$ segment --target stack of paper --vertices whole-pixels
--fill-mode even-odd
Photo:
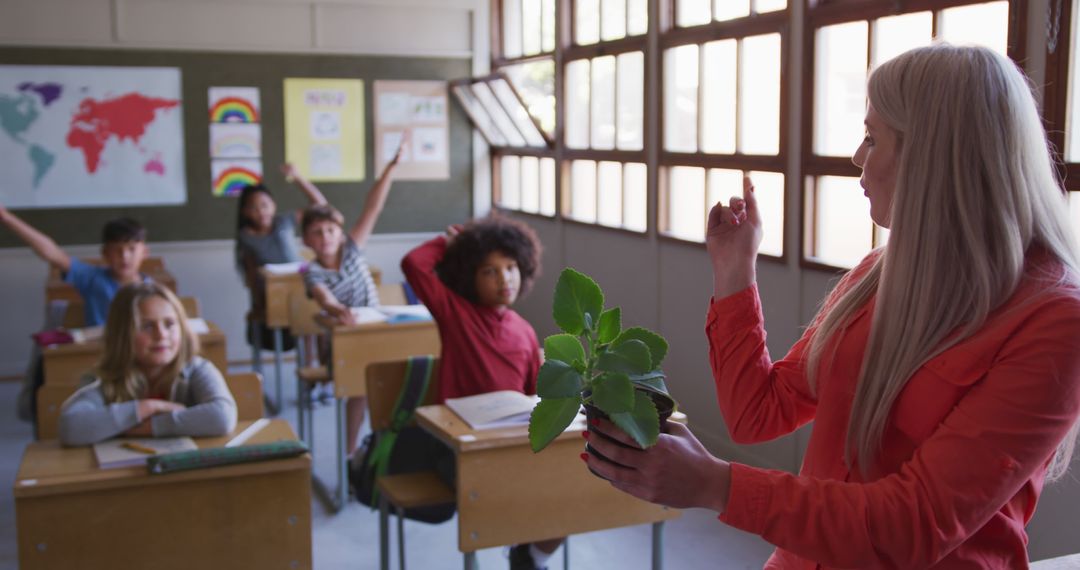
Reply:
[[[262,267],[269,273],[275,275],[285,275],[299,273],[306,262],[291,262],[289,263],[267,264]]]
[[[144,465],[149,457],[153,456],[199,449],[191,437],[175,437],[173,438],[128,438],[114,439],[95,444],[93,448],[100,469],[111,469]]]
[[[504,390],[466,397],[446,400],[446,405],[474,429],[479,430],[503,427],[527,425],[532,411],[539,399],[537,396],[526,395],[516,391]]]
[[[386,322],[388,319],[387,315],[375,307],[352,307],[350,310],[357,325],[358,324],[365,324]]]
[[[398,322],[419,321],[431,320],[432,316],[427,307],[423,305],[382,305],[378,307],[378,310],[387,316],[389,322],[394,323]]]

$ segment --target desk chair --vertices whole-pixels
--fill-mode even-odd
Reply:
[[[393,506],[397,519],[399,569],[405,570],[404,524],[404,511],[411,508],[439,506],[456,502],[455,491],[446,485],[434,471],[385,475],[377,477],[375,484],[379,492],[380,514],[380,569],[389,570],[389,533],[388,528],[389,508]],[[389,429],[393,410],[404,384],[407,364],[403,361],[370,364],[367,368],[366,379],[370,423],[373,432]],[[422,406],[435,403],[435,390],[430,386]],[[438,377],[438,359],[432,371],[432,380]]]
[[[60,385],[46,384],[39,388],[37,394],[37,431],[36,436],[38,440],[54,439],[58,437],[59,416],[63,403],[78,389],[78,385]],[[255,420],[264,417],[261,380],[256,373],[228,374],[225,379],[237,405],[238,421]]]

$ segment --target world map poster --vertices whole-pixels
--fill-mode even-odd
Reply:
[[[162,205],[186,203],[186,189],[180,70],[176,68],[0,65],[0,173],[0,204],[13,208],[98,207],[121,205]]]

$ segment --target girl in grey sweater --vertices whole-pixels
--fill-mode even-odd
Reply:
[[[235,429],[237,413],[236,405],[220,371],[211,363],[198,356],[198,339],[189,328],[182,305],[173,293],[158,283],[143,283],[123,287],[112,300],[105,327],[105,351],[95,373],[84,380],[86,384],[65,402],[61,411],[59,437],[62,444],[70,446],[87,445],[118,436],[221,436]]]

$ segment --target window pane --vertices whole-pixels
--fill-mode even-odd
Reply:
[[[713,168],[708,171],[707,185],[706,217],[702,222],[707,224],[707,215],[709,210],[719,202],[726,206],[730,204],[730,198],[742,195],[742,180],[744,176],[742,170],[720,169]]]
[[[814,103],[815,107],[813,131],[814,139],[813,151],[818,155],[849,156],[855,151],[863,136],[866,92],[868,24],[864,21],[823,27],[816,32],[816,69]]]
[[[782,10],[787,8],[787,0],[755,0],[754,12],[758,13],[762,13]]]
[[[542,22],[541,11],[541,0],[522,0],[522,13],[523,29],[522,50],[524,55],[534,55],[541,51]]]
[[[524,137],[528,146],[541,147],[546,147],[547,144],[539,129],[533,121],[528,111],[524,106],[507,81],[499,79],[488,82],[496,96],[508,112],[515,125]]]
[[[614,56],[605,56],[592,59],[591,116],[591,147],[595,149],[614,149],[615,137],[615,68],[616,62]]]
[[[540,158],[539,183],[539,213],[550,216],[554,216],[555,212],[555,183],[556,177],[555,160],[551,158]]]
[[[783,240],[785,220],[784,196],[785,178],[783,173],[755,171],[748,173],[754,183],[755,193],[762,218],[763,230],[763,239],[759,249],[760,253],[778,257],[783,255],[784,247]],[[738,186],[741,194],[741,180]]]
[[[626,0],[602,0],[601,7],[601,28],[600,39],[606,41],[618,39],[626,36],[626,11],[627,9]]]
[[[988,47],[1004,55],[1007,51],[1008,19],[1008,1],[1002,1],[983,4],[950,8],[941,11],[939,19],[939,37],[953,44],[976,44]]]
[[[542,23],[542,52],[553,52],[555,49],[555,17],[556,13],[555,0],[542,0],[542,13],[541,17]]]
[[[642,52],[631,52],[617,56],[617,79],[618,83],[617,100],[617,136],[616,147],[622,150],[641,150],[643,146],[643,109],[644,87],[644,58]]]
[[[874,33],[872,50],[874,67],[895,57],[900,54],[913,48],[930,44],[932,37],[932,14],[928,12],[919,12],[910,14],[880,18],[874,22]]]
[[[627,20],[627,35],[633,36],[636,35],[643,35],[647,33],[648,21],[648,5],[647,0],[627,0]]]
[[[597,170],[595,161],[578,160],[571,163],[571,195],[569,210],[566,214],[573,219],[586,222],[595,223],[597,217],[596,206],[596,196]]]
[[[574,26],[575,30],[575,43],[580,45],[595,44],[599,39],[600,15],[600,0],[575,0],[574,10],[575,18]]]
[[[500,196],[499,205],[508,209],[520,209],[521,205],[521,184],[520,159],[516,156],[504,156],[499,159],[500,175]]]
[[[473,90],[479,100],[484,106],[492,117],[499,130],[508,141],[511,146],[526,146],[526,142],[524,138],[514,125],[512,120],[499,103],[488,85],[483,82],[473,84]]]
[[[705,205],[705,172],[703,168],[691,167],[673,167],[669,169],[668,210],[668,233],[675,237],[697,241],[704,241],[706,216]]]
[[[670,49],[665,52],[664,71],[664,148],[669,151],[686,152],[693,152],[697,150],[697,101],[699,72],[698,67],[698,45],[687,45]]]
[[[537,213],[539,210],[539,160],[535,157],[521,157],[520,161],[521,179],[521,210],[530,213]]]
[[[750,0],[714,0],[713,8],[714,12],[714,20],[723,21],[749,16],[750,12]]]
[[[623,224],[626,229],[645,233],[647,227],[647,168],[645,164],[639,163],[626,163],[624,171],[624,195]]]
[[[488,112],[476,97],[471,87],[464,85],[460,85],[453,88],[455,94],[477,128],[490,144],[498,146],[507,146],[507,140],[498,129]]]
[[[617,162],[605,161],[599,163],[597,175],[598,199],[599,203],[597,221],[602,225],[617,227],[622,226],[622,164]]]
[[[739,82],[739,150],[745,154],[779,154],[780,107],[781,43],[779,33],[744,38],[740,51],[742,72]]]
[[[1080,86],[1077,82],[1080,77],[1080,38],[1080,23],[1080,9],[1076,9],[1072,11],[1073,18],[1072,26],[1071,55],[1068,73],[1069,80],[1066,119],[1065,157],[1067,162],[1080,162],[1080,123],[1077,119],[1080,108]],[[1076,194],[1070,193],[1070,204],[1075,203]],[[1080,218],[1073,216],[1075,223],[1080,228]]]
[[[589,114],[590,64],[589,60],[577,60],[566,64],[565,89],[565,142],[568,147],[575,148],[587,148],[589,144]]]
[[[812,226],[817,230],[814,239],[816,251],[811,252],[811,256],[827,264],[844,267],[853,267],[870,251],[873,227],[870,215],[869,201],[862,196],[862,189],[857,178],[826,176],[817,178],[816,191],[816,206],[817,218]]]
[[[733,154],[736,150],[736,104],[737,82],[737,40],[723,40],[706,43],[703,48],[702,107],[702,148],[703,152]]]
[[[522,53],[522,20],[520,0],[503,1],[503,15],[504,57],[509,58],[521,57]]]
[[[682,27],[704,24],[708,23],[711,19],[710,0],[675,0],[676,4],[676,22],[677,26]]]
[[[542,128],[550,135],[554,133],[555,125],[555,109],[554,78],[555,64],[552,58],[501,68],[502,72],[506,74],[526,105],[530,114],[539,120]]]

